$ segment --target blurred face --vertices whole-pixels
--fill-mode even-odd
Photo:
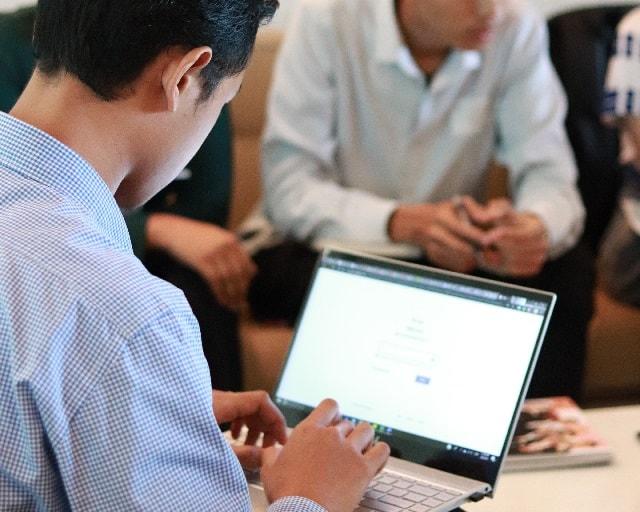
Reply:
[[[484,47],[492,38],[499,4],[501,0],[398,0],[406,5],[408,15],[400,22],[406,25],[405,29],[417,37],[420,32],[425,33],[425,44],[435,47],[448,48],[455,48],[465,50],[478,50]]]

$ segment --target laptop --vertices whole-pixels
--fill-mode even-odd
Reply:
[[[366,421],[374,427],[377,437],[391,445],[392,455],[384,470],[372,481],[357,510],[363,512],[446,512],[467,502],[493,496],[556,298],[553,294],[397,261],[336,250],[326,250],[319,259],[273,399],[285,415],[289,428],[298,425],[324,397],[336,398],[344,418],[355,423]],[[255,510],[266,510],[267,504],[258,482],[249,482]]]

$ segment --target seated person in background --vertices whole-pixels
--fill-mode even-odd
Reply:
[[[256,317],[281,316],[291,321],[299,309],[318,248],[331,244],[392,256],[462,272],[476,273],[557,292],[560,298],[530,391],[532,395],[566,394],[580,398],[587,325],[592,313],[593,261],[586,249],[578,245],[585,213],[576,185],[576,168],[564,129],[566,100],[547,53],[547,38],[545,22],[520,2],[502,0],[303,0],[284,41],[275,72],[263,149],[263,173],[265,212],[286,242],[262,250],[254,258],[260,269],[249,293]],[[483,204],[487,168],[495,156],[508,168],[513,202],[503,197]]]
[[[225,106],[216,125],[194,158],[180,176],[153,198],[144,208],[128,214],[125,218],[132,240],[134,252],[143,262],[151,273],[174,284],[183,291],[198,321],[202,335],[204,353],[211,368],[212,386],[218,389],[239,391],[242,387],[242,375],[236,310],[245,302],[248,285],[255,271],[253,264],[234,234],[221,227],[227,224],[229,209],[232,171],[230,109]],[[12,108],[30,78],[34,64],[32,38],[36,7],[28,7],[12,13],[0,14],[0,110],[6,112]]]
[[[0,494],[3,510],[250,510],[248,489],[238,458],[248,466],[260,465],[272,512],[346,510],[355,507],[369,481],[385,462],[390,449],[383,443],[374,444],[372,427],[341,422],[336,402],[324,401],[288,440],[283,417],[265,393],[212,393],[197,323],[181,291],[151,275],[134,255],[121,208],[136,208],[173,180],[191,159],[212,128],[222,108],[238,92],[259,24],[273,15],[277,0],[220,0],[214,1],[47,0],[39,3],[34,39],[38,60],[35,72],[10,114],[0,113],[0,298]],[[247,444],[233,451],[223,437],[215,421],[249,426]],[[264,433],[264,450],[252,445]],[[273,446],[276,441],[287,444],[280,451]]]
[[[615,51],[610,61],[606,81],[606,102],[604,111],[605,121],[618,123],[621,131],[621,159],[623,163],[630,164],[630,171],[625,179],[619,210],[603,243],[599,265],[603,286],[607,293],[617,300],[636,307],[640,307],[640,9],[635,9],[628,13],[618,26]]]

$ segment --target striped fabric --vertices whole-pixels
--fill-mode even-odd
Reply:
[[[108,187],[86,161],[52,137],[5,114],[0,116],[0,509],[25,511],[66,510],[198,510],[249,511],[250,505],[246,481],[235,456],[221,434],[212,413],[208,369],[202,353],[199,328],[181,291],[150,275],[133,255],[124,220]],[[320,506],[301,498],[287,498],[271,507],[271,511],[322,511]]]

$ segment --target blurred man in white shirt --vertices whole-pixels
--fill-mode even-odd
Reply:
[[[261,271],[250,293],[257,316],[295,318],[317,250],[329,244],[393,256],[463,272],[472,272],[557,291],[561,299],[531,392],[535,395],[561,393],[579,397],[586,327],[591,314],[592,261],[577,245],[583,229],[584,210],[576,185],[576,167],[564,128],[566,100],[547,53],[547,34],[544,22],[527,7],[514,0],[304,0],[294,17],[277,65],[264,142],[263,169],[266,214],[286,242],[255,255]],[[487,169],[494,159],[508,167],[510,198],[485,199]],[[265,305],[274,295],[285,299],[279,311]]]

